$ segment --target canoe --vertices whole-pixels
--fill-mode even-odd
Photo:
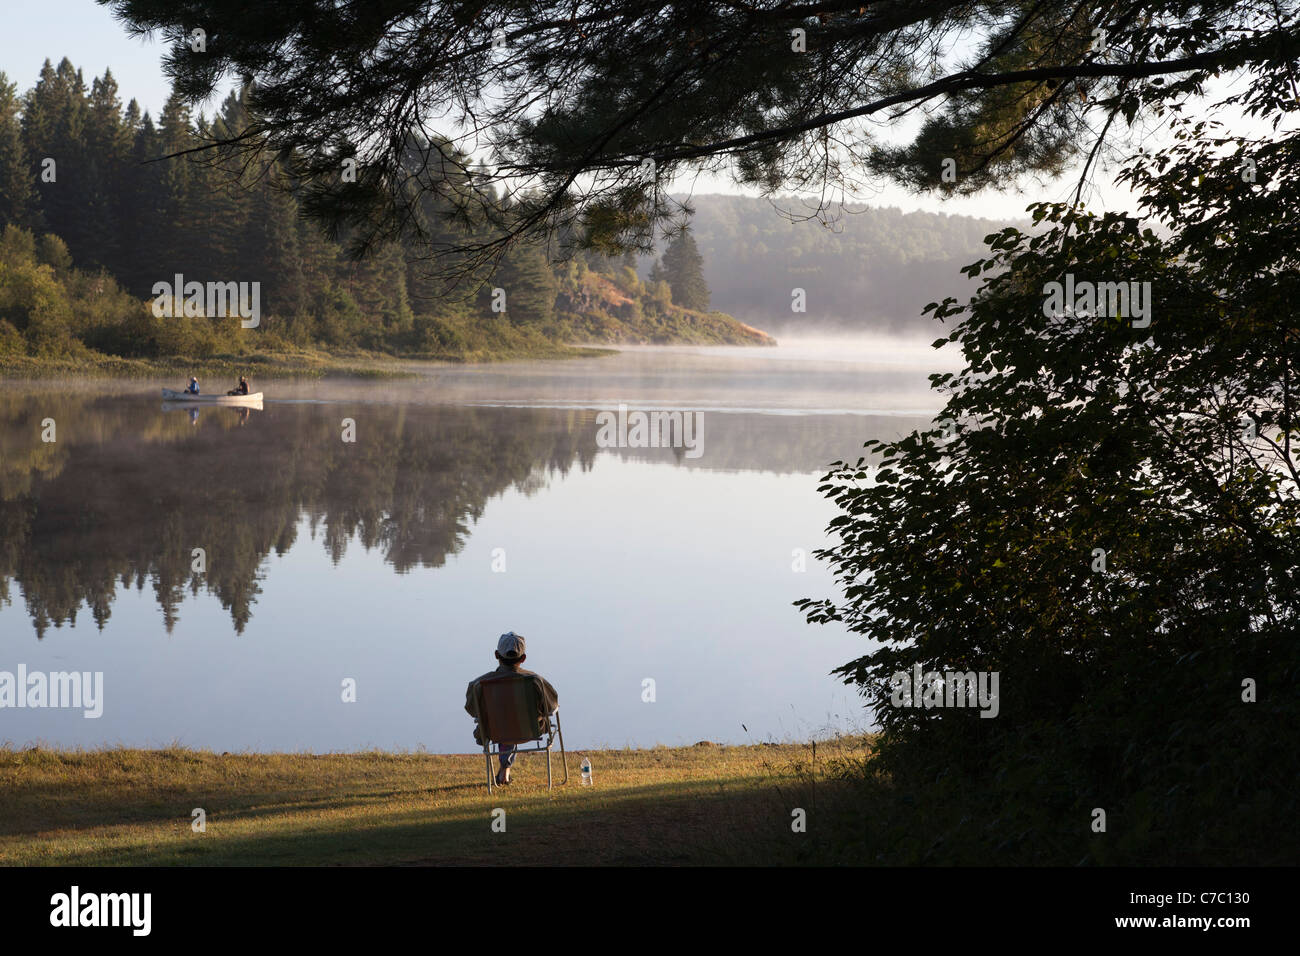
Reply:
[[[162,392],[163,399],[169,401],[209,404],[238,405],[262,404],[263,392],[252,393],[245,395],[203,394],[196,395],[183,391],[175,391],[163,387]]]

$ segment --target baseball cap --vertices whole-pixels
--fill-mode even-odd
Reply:
[[[525,655],[525,641],[523,637],[511,631],[500,636],[497,648],[497,653],[504,658],[517,658]]]

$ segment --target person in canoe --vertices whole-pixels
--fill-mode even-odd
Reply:
[[[190,394],[196,395],[200,394],[200,390],[199,383],[196,377],[191,377],[189,384],[185,391]]]
[[[245,377],[241,376],[238,385],[226,394],[230,396],[245,395],[249,394],[249,386]]]

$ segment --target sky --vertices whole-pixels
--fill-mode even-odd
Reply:
[[[6,0],[5,29],[0,32],[0,68],[22,93],[34,84],[45,58],[57,63],[64,55],[84,71],[87,81],[110,68],[118,83],[124,104],[133,97],[156,118],[167,97],[168,85],[160,67],[164,48],[158,40],[131,38],[108,10],[91,0],[42,0],[18,5],[16,0]],[[891,184],[881,184],[874,190],[845,198],[851,201],[916,210],[1002,219],[1023,218],[1026,205],[1038,201],[1070,201],[1077,181],[1068,175],[1056,181],[1023,183],[1023,192],[989,192],[973,197],[917,196]],[[758,195],[754,190],[737,187],[723,176],[701,175],[674,183],[674,191]],[[1133,208],[1128,192],[1102,180],[1091,195],[1098,208]]]

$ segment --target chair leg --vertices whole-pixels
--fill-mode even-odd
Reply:
[[[489,795],[493,794],[493,776],[491,768],[491,757],[490,748],[485,748],[485,761],[487,778],[487,782]]]
[[[563,784],[567,784],[568,780],[567,759],[564,746],[561,726],[557,709],[556,716],[556,727],[561,749],[562,758],[564,773],[564,777]]]
[[[548,790],[553,789],[551,753],[549,747],[546,752],[547,756],[548,786]]]

